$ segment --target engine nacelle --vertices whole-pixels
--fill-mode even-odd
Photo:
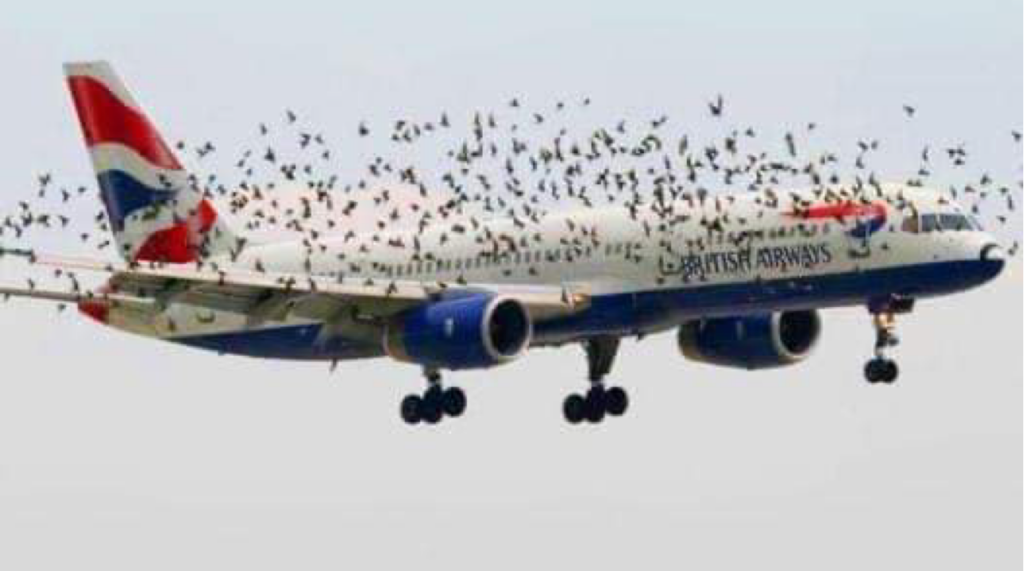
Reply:
[[[388,324],[384,337],[385,352],[395,359],[440,369],[460,369],[485,368],[511,361],[519,356],[528,348],[532,335],[532,322],[524,305],[513,298],[473,292],[457,294],[410,309],[400,314]]]
[[[816,344],[821,332],[821,323],[818,311],[805,310],[737,317],[699,320],[686,323],[679,328],[678,344],[682,353],[691,360],[723,366],[751,369],[759,369],[783,366],[799,362],[808,356]]]

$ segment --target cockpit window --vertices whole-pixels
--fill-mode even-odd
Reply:
[[[944,213],[942,214],[925,214],[920,217],[920,227],[919,231],[925,233],[939,231],[967,231],[976,230],[981,227],[976,222],[963,214],[957,213]],[[903,229],[907,229],[907,225],[905,221]]]
[[[948,231],[966,231],[973,230],[973,228],[967,217],[962,214],[940,214],[940,225],[943,230]]]
[[[982,227],[975,217],[956,212],[936,214],[906,215],[900,228],[904,231],[910,233],[926,233],[940,231],[981,231]]]

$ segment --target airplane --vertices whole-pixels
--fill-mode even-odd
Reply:
[[[672,199],[549,212],[531,221],[502,218],[469,221],[453,213],[451,220],[355,236],[262,243],[236,232],[174,154],[107,62],[66,63],[67,81],[121,260],[114,262],[30,253],[36,263],[102,274],[106,281],[92,292],[2,288],[0,294],[75,304],[91,320],[123,331],[224,354],[336,363],[343,360],[386,357],[423,368],[427,388],[402,399],[398,410],[404,422],[430,424],[464,414],[467,400],[461,388],[441,385],[441,371],[484,369],[515,361],[532,348],[583,345],[590,385],[564,399],[562,411],[569,424],[594,423],[626,413],[630,401],[624,388],[605,385],[622,339],[676,330],[680,352],[690,360],[752,371],[800,363],[814,351],[822,331],[821,310],[846,306],[864,307],[872,317],[877,341],[863,372],[870,384],[895,382],[899,369],[888,353],[896,344],[895,317],[912,311],[917,300],[965,291],[995,279],[1006,261],[1000,246],[967,211],[934,190],[902,184],[871,184],[715,194],[680,189]]]

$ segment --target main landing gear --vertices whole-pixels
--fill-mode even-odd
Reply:
[[[606,388],[603,382],[604,377],[610,372],[620,341],[618,337],[604,336],[588,339],[583,343],[588,363],[588,375],[592,387],[584,394],[571,394],[563,402],[563,412],[566,420],[572,424],[577,424],[585,420],[590,423],[600,423],[607,415],[620,416],[627,411],[629,403],[628,396],[625,390],[617,386]]]
[[[899,340],[895,332],[895,314],[891,311],[873,312],[873,323],[876,333],[876,339],[874,351],[875,356],[865,364],[864,373],[867,382],[874,384],[882,383],[887,384],[894,383],[898,376],[899,369],[895,361],[887,356],[887,350],[897,345]]]
[[[401,401],[400,413],[403,420],[410,425],[422,422],[432,425],[438,423],[444,416],[457,417],[464,413],[467,403],[465,393],[458,387],[443,388],[441,384],[441,374],[435,370],[426,370],[426,375],[428,387],[422,395],[410,394]]]

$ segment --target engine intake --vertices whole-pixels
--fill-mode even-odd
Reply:
[[[388,324],[384,337],[384,347],[387,354],[399,360],[442,369],[461,369],[484,368],[508,362],[520,356],[528,347],[532,337],[532,322],[526,308],[516,299],[482,293],[464,293],[451,296],[410,309],[400,314]]]
[[[796,363],[806,358],[814,348],[821,333],[821,323],[818,311],[804,310],[736,317],[699,320],[686,323],[679,328],[678,345],[683,355],[694,361],[730,367],[757,369],[777,367]]]

